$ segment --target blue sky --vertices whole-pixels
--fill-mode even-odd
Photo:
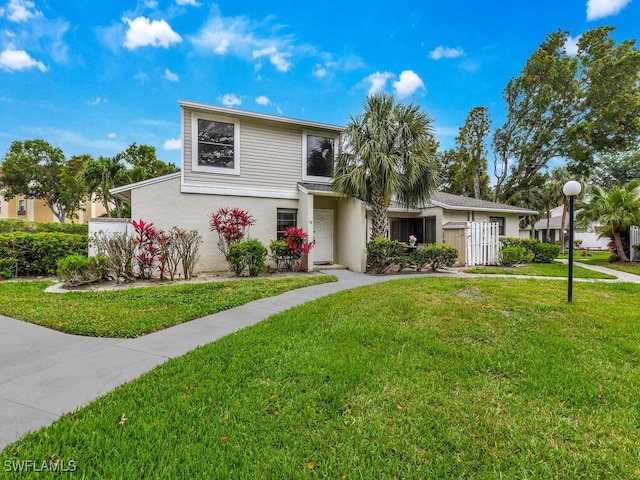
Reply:
[[[83,153],[112,156],[134,142],[156,146],[159,159],[180,163],[179,99],[340,125],[359,112],[369,91],[390,91],[406,102],[417,102],[432,116],[441,148],[450,148],[469,110],[475,106],[488,106],[495,129],[505,120],[502,91],[508,80],[518,75],[525,62],[547,34],[558,29],[567,30],[574,39],[586,30],[606,24],[617,27],[612,36],[618,41],[637,37],[640,24],[640,0],[520,0],[376,1],[275,2],[183,0],[105,1],[0,0],[0,153],[3,157],[12,141],[41,138],[62,149],[69,156]]]

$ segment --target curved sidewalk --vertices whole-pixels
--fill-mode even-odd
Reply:
[[[338,281],[291,291],[188,322],[145,336],[133,339],[95,338],[70,335],[6,317],[0,316],[0,439],[0,449],[17,440],[25,433],[50,424],[62,415],[87,404],[94,399],[139,376],[166,361],[245,327],[253,325],[274,314],[305,302],[340,291],[390,280],[417,277],[424,274],[408,274],[381,276],[373,276],[342,270],[331,270],[326,272],[337,277]],[[584,267],[619,276],[619,280],[640,283],[640,277],[600,267],[580,265]],[[437,275],[462,278],[472,275],[454,273]],[[547,276],[544,280],[559,280]]]
[[[0,431],[0,449],[17,440],[25,433],[50,424],[62,415],[87,404],[94,399],[139,376],[170,358],[177,357],[197,347],[211,342],[242,328],[253,325],[274,314],[305,302],[340,291],[391,279],[395,276],[371,276],[343,270],[332,270],[325,272],[337,277],[339,281],[289,291],[277,296],[259,300],[134,339],[95,338],[70,335],[0,315]],[[404,274],[396,278],[409,278]]]

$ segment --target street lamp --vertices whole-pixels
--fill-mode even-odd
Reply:
[[[563,192],[569,199],[569,217],[570,221],[569,238],[569,251],[568,274],[568,302],[572,303],[573,275],[574,253],[574,221],[575,197],[580,194],[582,188],[580,183],[578,181],[572,180],[566,183],[563,187]]]

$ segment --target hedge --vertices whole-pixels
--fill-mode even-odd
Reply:
[[[57,232],[71,234],[88,234],[88,225],[84,224],[73,224],[49,222],[34,222],[22,220],[10,219],[0,220],[0,233],[13,232],[27,232],[31,233],[48,232]]]
[[[29,233],[25,232],[12,232],[8,233],[0,233],[0,271],[4,272],[3,277],[9,271],[11,276],[34,275],[52,275],[56,273],[58,260],[68,255],[75,254],[86,256],[88,249],[88,239],[87,235],[52,232]]]

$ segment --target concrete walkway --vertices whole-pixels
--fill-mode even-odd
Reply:
[[[0,435],[0,449],[17,440],[25,433],[50,424],[62,415],[87,404],[94,399],[135,378],[171,358],[177,357],[197,347],[211,342],[242,328],[253,325],[276,313],[317,298],[343,290],[399,278],[404,279],[422,275],[414,274],[379,276],[364,275],[344,270],[332,270],[325,272],[337,276],[338,282],[323,284],[287,292],[278,296],[263,299],[232,309],[185,323],[135,339],[94,338],[69,335],[28,323],[0,316]],[[640,276],[629,280],[620,272],[584,265],[580,265],[619,276],[622,281],[640,282]],[[466,277],[464,274],[442,274],[446,276]]]

